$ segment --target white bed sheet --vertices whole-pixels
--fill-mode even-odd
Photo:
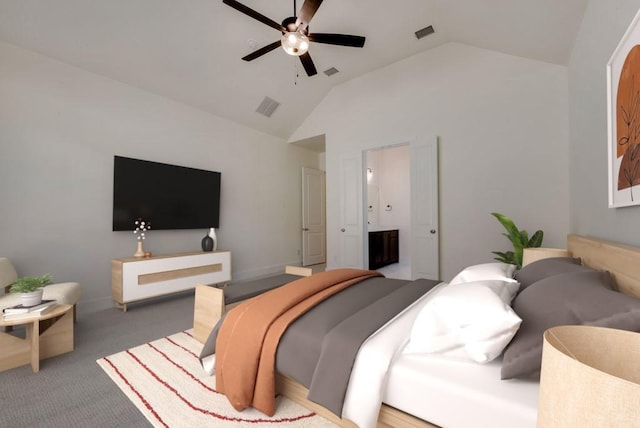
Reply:
[[[412,325],[424,304],[429,300],[432,293],[445,284],[441,283],[429,292],[417,300],[369,337],[360,348],[353,366],[343,406],[342,417],[353,422],[360,428],[375,428],[377,424],[377,418],[383,398],[384,388],[389,368],[397,356],[408,342]]]
[[[402,350],[408,342],[413,323],[421,309],[433,298],[434,292],[448,284],[442,283],[411,305],[367,339],[361,348],[355,362],[345,400],[342,416],[354,422],[361,428],[372,428],[376,426],[376,420],[381,401],[391,406],[429,422],[446,428],[485,427],[536,427],[536,421],[539,385],[538,381],[516,380],[500,380],[501,357],[487,364],[453,360],[436,355],[422,354],[403,354]]]
[[[388,374],[387,383],[383,397],[383,402],[391,406],[416,416],[429,422],[446,428],[487,427],[523,428],[536,426],[539,382],[531,380],[500,380],[501,358],[486,364],[456,361],[435,356],[400,354],[394,361]]]

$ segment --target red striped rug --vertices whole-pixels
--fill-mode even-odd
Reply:
[[[236,427],[240,426],[263,427],[279,425],[287,427],[337,427],[330,422],[285,397],[279,397],[275,417],[268,417],[253,409],[237,412],[229,404],[226,398],[215,390],[215,377],[207,375],[203,370],[198,359],[202,345],[193,338],[191,329],[97,360],[101,367],[151,423],[155,427]]]

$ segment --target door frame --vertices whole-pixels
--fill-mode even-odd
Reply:
[[[400,142],[382,146],[368,148],[362,150],[361,163],[361,181],[362,185],[361,196],[362,230],[362,268],[368,268],[368,255],[367,196],[368,192],[367,173],[367,152],[388,149],[396,147],[408,145],[411,152],[416,148],[425,145],[429,146],[430,154],[435,162],[435,170],[428,172],[429,177],[435,184],[435,188],[431,189],[435,194],[435,207],[432,207],[431,215],[433,222],[429,227],[429,234],[435,229],[436,249],[436,260],[435,272],[431,273],[434,279],[438,280],[440,275],[439,204],[439,185],[438,181],[439,175],[438,169],[439,165],[438,144],[438,138],[435,136],[428,136],[421,139],[413,138]],[[415,222],[413,217],[414,205],[414,182],[416,174],[413,171],[410,175],[411,194],[410,209],[412,213],[410,222],[411,236],[411,242],[409,246],[411,265],[411,273],[412,279],[421,273],[416,271],[415,250]]]
[[[388,145],[366,149],[362,151],[363,188],[362,192],[363,214],[363,268],[368,269],[369,254],[368,223],[368,179],[367,175],[368,161],[368,154],[369,152],[386,150],[404,146],[411,148],[411,141],[406,141]],[[410,250],[411,252],[411,246],[409,246]]]

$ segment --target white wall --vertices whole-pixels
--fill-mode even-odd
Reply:
[[[79,311],[91,310],[111,305],[110,259],[131,256],[137,244],[131,232],[111,232],[113,161],[114,154],[222,172],[221,225],[218,232],[219,248],[232,250],[233,279],[244,279],[280,270],[284,264],[300,261],[301,193],[300,167],[305,166],[319,168],[318,154],[201,111],[4,43],[0,43],[0,255],[12,259],[20,275],[51,273],[56,281],[79,281],[85,288]],[[160,254],[200,250],[200,241],[207,230],[181,231],[152,231],[147,234],[145,250]]]
[[[540,227],[546,232],[545,245],[563,247],[568,230],[568,136],[567,71],[564,67],[516,57],[455,43],[450,43],[365,75],[334,88],[289,140],[294,141],[321,134],[326,137],[328,243],[329,265],[337,263],[339,239],[339,161],[341,154],[410,141],[418,137],[438,135],[440,148],[440,226],[441,278],[447,280],[468,264],[492,261],[491,250],[507,250],[511,244],[501,235],[501,227],[489,213],[496,211],[512,216],[519,227],[532,231]]]
[[[640,0],[618,0],[614,2],[603,0],[591,0],[588,5],[575,46],[569,66],[570,135],[569,162],[571,174],[571,187],[570,216],[571,228],[573,232],[640,246],[640,206],[621,208],[608,208],[607,131],[606,78],[606,65],[631,21],[640,7]]]

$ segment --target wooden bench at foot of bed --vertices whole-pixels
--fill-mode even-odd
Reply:
[[[286,266],[284,274],[269,277],[225,286],[221,286],[198,284],[195,289],[195,301],[193,330],[195,339],[201,343],[205,342],[213,328],[225,312],[245,300],[299,278],[312,275],[312,269],[298,266]]]

